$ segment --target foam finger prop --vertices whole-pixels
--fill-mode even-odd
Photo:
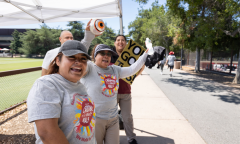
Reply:
[[[103,21],[104,20],[98,19],[92,19],[91,23],[90,24],[90,31],[95,35],[99,35],[103,33],[105,29],[105,25]]]

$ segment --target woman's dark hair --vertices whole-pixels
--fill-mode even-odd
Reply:
[[[125,36],[120,34],[115,37],[115,42],[119,36],[120,36],[124,37],[125,41],[127,41]]]
[[[100,44],[96,44],[93,49],[91,55],[93,61],[95,62],[95,58],[94,55],[96,47]]]
[[[64,53],[58,53],[58,54],[50,64],[48,68],[47,75],[57,73],[59,72],[59,67],[56,63],[57,56],[59,59],[59,61],[61,61],[63,54]]]

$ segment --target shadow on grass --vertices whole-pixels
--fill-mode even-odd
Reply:
[[[195,78],[181,79],[172,77],[172,78],[163,79],[163,81],[167,82],[168,83],[172,83],[177,85],[180,87],[185,87],[193,91],[198,91],[214,93],[223,93],[223,95],[221,94],[213,94],[213,96],[219,97],[221,100],[226,102],[231,103],[240,104],[240,93],[239,89],[238,89],[213,82],[213,81],[205,79],[199,79]]]
[[[137,140],[139,144],[175,144],[174,140],[169,138],[163,137],[159,135],[145,131],[140,129],[134,128],[136,130],[142,132],[140,133],[145,133],[153,136],[137,136],[136,139]],[[125,136],[120,136],[120,143],[123,144],[128,144],[127,139],[127,137]]]

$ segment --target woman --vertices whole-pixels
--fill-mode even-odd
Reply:
[[[36,142],[38,144],[46,143],[55,144],[96,144],[95,135],[95,105],[91,98],[88,95],[85,89],[84,85],[79,82],[87,68],[87,60],[91,58],[87,53],[87,48],[83,44],[78,41],[73,40],[69,40],[64,43],[59,50],[59,53],[51,63],[49,67],[48,75],[40,77],[34,84],[29,93],[27,101],[28,107],[28,122],[35,122],[34,127],[35,128]]]
[[[144,65],[147,55],[147,53],[145,53],[133,64],[129,67],[121,67],[114,65],[109,66],[111,59],[111,55],[117,55],[109,46],[102,44],[98,44],[94,49],[92,55],[93,60],[94,58],[94,63],[89,61],[88,64],[86,74],[81,80],[81,81],[86,87],[88,93],[91,97],[95,103],[96,107],[96,139],[98,144],[102,144],[104,140],[104,144],[115,144],[119,143],[119,127],[117,113],[118,113],[117,98],[119,83],[119,78],[124,78],[130,76],[134,74]]]
[[[158,64],[157,68],[159,69],[159,67],[161,71],[160,72],[161,76],[163,72],[163,68],[166,60],[164,55],[164,57],[163,60],[159,61]]]
[[[136,138],[136,134],[134,132],[134,126],[132,114],[132,104],[131,89],[131,85],[130,85],[123,80],[121,79],[119,79],[119,86],[120,86],[118,90],[117,101],[120,107],[121,111],[121,115],[124,122],[124,129],[126,133],[128,143],[131,144],[137,144]],[[115,46],[117,54],[119,55],[115,56],[112,56],[111,60],[111,64],[114,64],[123,51],[127,44],[126,37],[123,35],[117,35],[115,38],[114,46]],[[138,71],[138,76],[144,70],[145,66],[144,64],[143,66],[139,72]]]
[[[176,59],[176,58],[173,51],[170,51],[169,56],[167,58],[166,65],[167,63],[169,68],[170,66],[170,76],[172,77],[173,68],[174,66],[174,62]]]

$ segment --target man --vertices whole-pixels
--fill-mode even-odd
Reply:
[[[47,52],[43,61],[42,68],[42,76],[47,74],[47,70],[50,63],[57,55],[60,48],[59,46],[58,48],[57,48],[50,50]],[[59,40],[61,44],[62,45],[65,41],[69,40],[73,40],[73,36],[71,32],[69,31],[62,31],[60,35]]]
[[[132,103],[131,98],[132,100],[131,93],[131,86],[127,83],[121,79],[119,79],[119,86],[117,98],[117,103],[118,101],[121,110],[122,120],[123,118],[124,127],[127,137],[128,143],[131,144],[137,144],[136,138],[135,140],[136,134],[132,131],[134,130],[132,114],[131,113],[132,107]],[[114,64],[123,51],[123,50],[126,46],[127,45],[126,38],[124,35],[119,35],[117,36],[116,36],[114,44],[117,52],[118,56],[112,56],[111,60],[111,64]],[[141,69],[138,75],[144,70],[145,64]]]
[[[43,61],[42,68],[42,72],[41,76],[46,75],[47,73],[48,68],[51,62],[57,55],[60,48],[59,46],[58,48],[57,48],[50,50],[47,52]],[[87,49],[89,47],[91,42],[97,35],[96,36],[90,32],[90,26],[89,26],[91,21],[92,20],[90,20],[87,25],[86,29],[85,30],[85,34],[84,38],[81,42],[82,44],[86,46]],[[69,31],[62,31],[60,35],[59,40],[61,44],[61,45],[68,40],[73,40],[73,36],[71,32]]]

